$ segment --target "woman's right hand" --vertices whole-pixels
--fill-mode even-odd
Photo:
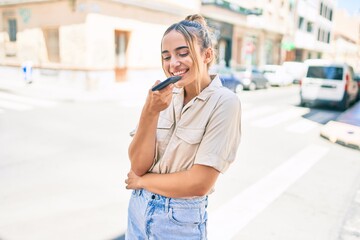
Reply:
[[[145,105],[145,107],[148,113],[157,114],[162,111],[166,109],[170,104],[172,99],[172,93],[174,86],[175,85],[171,84],[170,85],[163,89],[155,91],[149,90]],[[157,80],[153,86],[154,86],[160,83],[159,79],[158,82]]]

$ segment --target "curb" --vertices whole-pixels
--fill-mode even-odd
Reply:
[[[351,148],[358,150],[360,150],[360,127],[352,125],[345,123],[334,121],[329,121],[325,126],[324,125],[320,131],[320,136],[330,141],[331,142],[335,143]]]

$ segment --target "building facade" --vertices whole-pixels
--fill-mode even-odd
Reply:
[[[182,19],[195,11],[199,12],[200,2],[189,0],[180,1],[172,0],[158,0],[154,1],[138,0],[15,0],[11,1],[0,1],[0,65],[19,66],[25,62],[31,62],[34,68],[35,78],[64,79],[71,81],[89,81],[93,84],[101,84],[107,81],[111,82],[138,78],[139,70],[158,76],[154,79],[160,79],[161,75],[160,44],[163,33],[169,25]]]
[[[323,57],[337,61],[346,62],[352,66],[356,72],[360,72],[360,16],[351,16],[344,10],[338,9],[340,10],[335,10],[334,19],[333,33],[333,37],[331,45],[331,51]]]
[[[295,61],[303,61],[312,58],[322,58],[323,54],[328,54],[331,50],[331,42],[333,33],[334,12],[336,1],[332,0],[315,0],[311,1],[303,0],[298,0],[296,3],[296,12],[294,16],[295,22],[296,23],[295,28],[294,42],[295,48]]]
[[[143,78],[145,72],[151,82],[162,77],[160,54],[160,44],[163,32],[169,25],[182,19],[189,14],[200,13],[207,19],[208,25],[212,28],[218,57],[217,64],[233,67],[254,65],[261,66],[267,64],[280,64],[285,61],[303,61],[309,58],[318,58],[349,59],[350,54],[354,64],[359,64],[359,25],[352,25],[351,29],[344,26],[350,26],[350,22],[339,16],[339,23],[334,24],[336,0],[328,0],[199,0],[78,0],[0,0],[0,65],[20,68],[25,63],[30,63],[34,68],[34,79],[57,80],[63,79],[74,84],[98,87],[106,83]],[[348,49],[345,53],[338,53],[345,43]],[[338,30],[334,32],[334,25]],[[356,48],[358,53],[354,54]]]

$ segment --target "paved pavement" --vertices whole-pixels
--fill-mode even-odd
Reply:
[[[35,81],[31,84],[26,83],[20,79],[15,80],[5,79],[1,76],[0,81],[0,91],[6,91],[21,95],[37,97],[60,101],[89,101],[126,100],[130,96],[135,102],[138,97],[133,96],[132,94],[139,91],[140,87],[144,94],[145,99],[147,89],[145,85],[134,82],[127,82],[116,84],[108,88],[99,90],[88,90],[80,88],[72,88],[64,86],[56,86],[40,84]],[[335,121],[331,121],[324,125],[320,132],[320,136],[325,138],[334,143],[355,149],[360,151],[360,101],[339,116]],[[351,206],[339,240],[347,240],[360,239],[360,191],[358,191]],[[143,99],[137,99],[139,101],[143,101]]]
[[[127,104],[136,104],[137,101],[143,102],[143,101],[146,96],[147,87],[151,84],[141,84],[140,82],[132,81],[119,83],[115,83],[104,88],[87,90],[85,87],[60,85],[58,84],[44,84],[44,82],[36,81],[30,84],[24,82],[21,76],[16,79],[7,78],[3,74],[0,78],[0,90],[7,91],[21,95],[37,97],[51,100],[64,101],[99,101],[114,100],[127,101]],[[325,138],[334,143],[340,144],[344,146],[360,150],[360,101],[359,101],[342,114],[334,121],[327,122],[321,130],[320,135]],[[139,92],[145,93],[139,96]],[[131,98],[131,102],[127,100]]]

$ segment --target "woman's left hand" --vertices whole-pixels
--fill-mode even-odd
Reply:
[[[127,175],[128,178],[125,181],[126,185],[126,189],[139,189],[144,188],[141,185],[141,177],[137,175],[131,170],[130,171]]]

